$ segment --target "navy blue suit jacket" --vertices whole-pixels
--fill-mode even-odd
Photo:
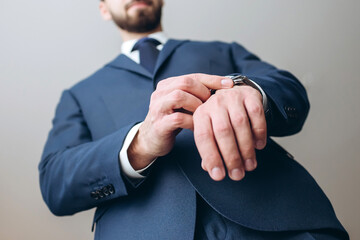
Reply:
[[[114,239],[120,236],[124,239],[192,239],[194,233],[196,209],[196,191],[208,204],[225,217],[248,228],[265,231],[283,231],[325,229],[342,232],[347,239],[347,234],[337,219],[329,201],[312,177],[283,149],[269,138],[266,149],[257,152],[258,168],[254,171],[247,174],[244,180],[238,182],[232,181],[228,178],[220,182],[214,182],[200,167],[200,158],[194,143],[192,132],[184,129],[177,137],[174,149],[167,155],[158,159],[145,180],[136,185],[132,184],[121,172],[119,164],[119,151],[128,132],[136,123],[143,121],[147,113],[150,97],[158,81],[169,77],[192,73],[202,73],[220,75],[239,73],[247,76],[261,86],[268,96],[270,110],[267,115],[268,136],[284,136],[294,134],[301,130],[309,109],[306,92],[297,79],[289,73],[278,69],[262,61],[236,43],[180,41],[168,40],[160,54],[153,75],[124,55],[121,55],[88,78],[63,92],[43,154],[39,167],[41,190],[45,201],[52,212],[56,215],[69,215],[95,207],[96,237],[103,239]]]

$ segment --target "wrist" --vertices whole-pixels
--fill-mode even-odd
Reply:
[[[138,133],[137,133],[129,147],[127,151],[129,161],[134,170],[138,170],[142,169],[146,167],[153,162],[153,160],[157,158],[157,156],[153,155],[146,147],[146,141],[143,141],[141,136],[140,129],[139,129]]]

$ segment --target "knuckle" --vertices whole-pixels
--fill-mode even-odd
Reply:
[[[191,89],[191,88],[193,85],[193,80],[189,77],[183,77],[180,82],[180,85],[182,89]]]
[[[268,133],[267,132],[266,128],[254,128],[254,131],[256,135],[264,136]]]
[[[163,80],[159,81],[156,88],[159,89],[165,88],[163,87],[167,84],[165,83],[169,80]]]
[[[150,102],[152,102],[156,100],[157,98],[158,93],[156,91],[152,93],[150,98]]]
[[[233,154],[229,156],[225,158],[224,157],[224,161],[226,165],[227,169],[243,168],[242,167],[242,163],[241,159],[239,155],[235,155]]]
[[[211,137],[212,139],[212,134],[208,131],[202,130],[200,131],[195,128],[195,130],[194,135],[197,142],[201,142],[208,141]]]
[[[198,106],[194,113],[193,112],[193,116],[194,120],[203,119],[201,118],[205,116],[205,111],[204,104],[203,104],[199,106]]]
[[[252,114],[260,115],[263,110],[262,106],[261,106],[258,104],[253,104],[248,107],[248,111],[251,115]]]
[[[254,157],[255,156],[254,151],[254,150],[253,146],[252,146],[248,145],[250,146],[245,146],[244,149],[241,149],[241,155],[242,155],[244,159],[250,159]]]
[[[243,159],[245,160],[251,158],[255,158],[255,151],[254,146],[255,148],[254,141],[248,141],[248,142],[239,146],[240,153]]]
[[[219,89],[221,90],[216,91],[216,93],[210,97],[212,103],[217,105],[219,106],[223,101],[223,95],[221,94],[223,89]]]
[[[172,115],[172,123],[176,126],[177,126],[181,125],[184,121],[184,115],[178,112],[174,113]]]
[[[215,126],[214,127],[214,132],[215,132],[220,135],[229,135],[227,134],[231,133],[232,129],[229,125],[221,123],[222,124],[219,124]]]
[[[199,81],[200,75],[199,73],[193,73],[195,74],[191,74],[191,78],[196,81]]]
[[[174,90],[172,94],[172,100],[178,102],[182,100],[183,100],[184,96],[183,92],[180,90]]]
[[[198,107],[193,114],[193,118],[194,124],[202,124],[202,117],[201,119],[202,113],[201,115],[199,108],[201,107]]]
[[[244,139],[240,139],[238,146],[242,154],[252,152],[254,148],[254,144],[253,137],[252,133],[249,133]]]
[[[216,154],[212,153],[208,153],[204,158],[203,160],[203,164],[206,169],[210,169],[214,167],[219,165],[220,160]]]
[[[193,118],[194,122],[199,120],[201,115],[199,112],[201,111],[199,110],[201,106],[197,107],[198,108],[194,111],[193,115]]]
[[[248,117],[244,114],[237,114],[233,116],[232,119],[232,123],[236,126],[241,126],[245,124],[246,124],[247,120],[248,122]]]

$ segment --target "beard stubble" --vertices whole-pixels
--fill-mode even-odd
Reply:
[[[122,29],[133,33],[142,33],[149,32],[157,28],[160,24],[162,12],[162,3],[157,6],[156,6],[152,3],[150,4],[152,4],[150,9],[140,9],[135,16],[130,16],[126,13],[125,16],[119,16],[112,13],[112,17],[115,24]]]

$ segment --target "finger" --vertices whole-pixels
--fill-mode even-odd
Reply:
[[[183,109],[187,110],[184,112],[193,113],[202,103],[202,101],[196,97],[188,93],[181,90],[176,89],[165,96],[162,99],[161,105],[159,110],[163,112],[170,113],[174,112],[175,109]]]
[[[267,130],[266,121],[262,103],[260,100],[254,100],[249,98],[244,101],[244,104],[249,117],[251,124],[251,128],[254,138],[255,143],[255,147],[260,150],[261,149],[262,149],[266,146]]]
[[[239,181],[245,176],[245,172],[243,162],[241,156],[239,152],[238,146],[231,123],[229,117],[227,109],[221,108],[216,111],[212,111],[216,114],[213,114],[211,120],[215,138],[219,149],[227,169],[229,176],[232,180]]]
[[[211,125],[211,121],[208,115],[195,114],[193,120],[194,118],[194,137],[197,148],[202,159],[202,168],[209,173],[210,176],[213,180],[218,181],[222,180],[225,176],[225,171],[220,154],[219,153],[218,148],[215,141]]]
[[[204,102],[210,97],[210,93],[209,89],[213,89],[230,88],[233,86],[233,81],[229,78],[214,75],[200,74],[187,74],[189,75],[184,75],[176,77],[170,78],[160,81],[157,85],[156,91],[161,91],[163,95],[175,90],[178,89],[182,90],[194,95],[200,99]]]
[[[254,143],[253,136],[250,125],[246,110],[240,105],[229,107],[229,114],[231,123],[234,130],[240,153],[242,159],[245,167],[245,171],[251,171],[255,169],[257,165],[256,157],[254,147]]]
[[[193,130],[194,128],[192,115],[191,115],[184,113],[178,112],[174,112],[174,113],[167,115],[163,118],[162,123],[163,126],[165,130],[172,131],[179,131],[179,129],[188,129]]]
[[[156,89],[157,95],[161,95],[159,96],[165,95],[176,90],[181,90],[185,92],[187,92],[198,98],[202,101],[204,102],[210,97],[210,93],[208,88],[200,82],[193,79],[187,75],[182,75],[184,76],[175,77],[163,80],[159,82]]]
[[[191,78],[202,83],[204,85],[209,89],[215,89],[232,88],[233,86],[233,81],[229,78],[221,76],[196,73],[197,74],[193,74],[187,75]]]

